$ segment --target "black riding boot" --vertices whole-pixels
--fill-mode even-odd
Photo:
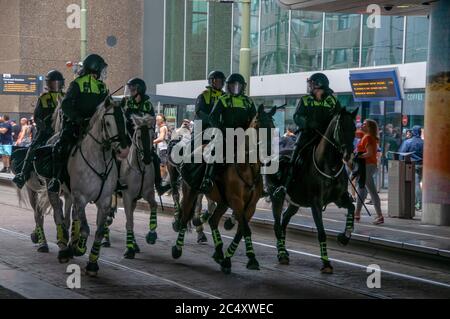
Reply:
[[[214,183],[214,164],[207,164],[204,177],[201,185],[199,191],[204,194],[209,194],[211,191],[213,187]]]
[[[155,152],[152,157],[153,157],[153,163],[155,170],[155,188],[159,196],[163,196],[165,193],[171,189],[171,187],[168,183],[168,185],[162,185],[162,180],[160,168],[161,163],[159,158],[157,154]]]
[[[63,168],[65,161],[66,156],[65,155],[65,148],[59,143],[54,146],[52,155],[53,165],[53,169],[52,178],[48,184],[47,187],[48,192],[55,193],[59,193],[61,186],[61,180]]]

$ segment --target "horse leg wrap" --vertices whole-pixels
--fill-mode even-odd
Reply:
[[[346,236],[348,232],[349,233],[351,234],[354,230],[354,210],[349,210],[346,221]]]
[[[89,262],[92,263],[97,263],[99,258],[101,246],[101,242],[96,242],[98,241],[94,242],[89,258]]]
[[[110,230],[107,224],[106,226],[105,224],[104,229],[104,239],[107,241],[111,240],[110,239]]]
[[[67,246],[68,242],[68,233],[66,229],[65,225],[61,224],[62,225],[57,225],[57,236],[58,246],[62,245],[63,246]]]
[[[221,236],[221,235],[218,229],[216,229],[212,231],[212,235],[215,246],[217,248],[221,246],[223,246],[223,242]]]
[[[228,258],[232,258],[234,255],[239,245],[239,242],[237,242],[233,241],[226,252],[225,257]]]
[[[200,220],[202,224],[203,224],[207,223],[211,216],[212,215],[208,212],[203,213],[205,214],[200,214]]]
[[[327,243],[325,242],[321,242],[320,245],[321,255],[321,259],[326,262],[330,262],[329,261],[327,250]]]
[[[153,209],[155,208],[151,209],[150,221],[149,226],[150,231],[154,232],[157,228],[157,209]]]
[[[134,250],[135,246],[135,236],[133,231],[129,231],[128,233],[127,231],[127,244],[126,244],[128,249],[130,249]]]
[[[246,237],[245,238],[246,249],[247,257],[252,258],[250,257],[255,257],[255,252],[254,252],[252,240],[250,236]]]
[[[86,252],[87,248],[87,238],[81,236],[78,242],[77,248],[79,252],[80,252],[84,254]]]
[[[75,220],[74,222],[73,220],[71,231],[71,235],[72,241],[76,241],[78,240],[80,236],[81,222],[79,220]]]
[[[183,229],[179,232],[178,238],[176,244],[177,247],[181,249],[184,245],[185,236],[187,229],[185,228]]]
[[[44,230],[42,227],[38,226],[36,228],[36,234],[38,239],[38,243],[41,244],[45,244],[47,242],[46,239],[45,235]]]
[[[285,238],[281,238],[277,240],[277,248],[279,253],[285,253],[286,251],[286,242]]]

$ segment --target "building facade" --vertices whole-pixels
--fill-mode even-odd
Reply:
[[[64,73],[67,86],[74,77],[73,71],[65,66],[67,61],[80,62],[80,29],[67,22],[74,22],[76,18],[76,12],[72,11],[74,5],[79,7],[81,2],[72,0],[0,0],[0,58],[0,74],[16,74],[45,75],[49,70],[57,69]],[[109,65],[107,84],[111,90],[115,90],[124,84],[130,76],[143,76],[143,24],[144,0],[97,0],[87,1],[88,19],[88,53],[97,53],[103,56]],[[8,114],[15,119],[33,112],[37,97],[12,96],[0,95],[0,113]]]
[[[264,103],[268,106],[288,104],[288,108],[283,116],[284,126],[292,123],[292,116],[300,97],[307,93],[306,79],[314,72],[323,72],[329,76],[331,84],[342,104],[350,108],[360,108],[361,119],[369,117],[377,119],[382,127],[394,127],[400,136],[404,128],[424,124],[424,105],[429,23],[427,16],[381,16],[381,28],[370,28],[368,22],[369,16],[360,14],[344,14],[298,11],[291,11],[280,7],[275,0],[251,0],[251,64],[252,74],[249,93],[259,103]],[[239,57],[241,34],[240,24],[242,9],[239,3],[230,4],[202,1],[164,0],[164,19],[165,38],[163,46],[164,64],[163,81],[157,88],[157,94],[190,98],[195,98],[206,84],[205,80],[210,71],[218,69],[228,74],[239,71]],[[354,103],[349,78],[350,70],[381,68],[387,66],[398,67],[402,78],[405,97],[403,102]]]

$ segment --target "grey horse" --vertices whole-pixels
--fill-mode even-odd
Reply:
[[[147,244],[155,245],[157,238],[157,211],[158,205],[155,199],[155,169],[152,158],[152,150],[155,131],[155,118],[148,115],[141,117],[135,115],[131,116],[135,126],[135,130],[129,154],[126,160],[123,160],[121,166],[120,182],[129,186],[123,192],[123,203],[126,216],[126,227],[127,233],[126,250],[124,257],[128,259],[134,259],[136,253],[140,252],[138,245],[136,243],[134,232],[134,212],[136,208],[138,200],[143,199],[150,205],[150,214],[149,231],[146,237]]]
[[[87,133],[77,147],[73,156],[69,159],[67,168],[70,178],[70,186],[73,205],[73,218],[80,221],[80,237],[78,241],[73,243],[73,252],[75,257],[83,256],[87,250],[87,242],[90,232],[85,210],[88,203],[95,203],[97,210],[97,228],[86,271],[87,276],[97,276],[99,269],[98,262],[102,240],[104,236],[106,220],[110,210],[113,194],[115,190],[118,178],[118,172],[116,164],[116,158],[122,159],[127,157],[129,151],[125,130],[125,119],[122,108],[115,104],[107,106],[103,102],[97,109],[90,121]]]

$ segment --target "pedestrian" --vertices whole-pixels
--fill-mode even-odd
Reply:
[[[402,145],[400,149],[400,153],[413,153],[411,156],[411,161],[415,163],[416,179],[416,208],[419,212],[422,208],[422,193],[421,186],[423,174],[423,156],[424,142],[421,137],[422,133],[422,128],[419,126],[414,126],[412,132],[412,138],[405,141]]]
[[[12,154],[13,137],[12,136],[12,127],[9,121],[10,120],[8,115],[4,115],[0,120],[0,153],[2,156],[3,168],[0,173],[11,173],[10,164],[10,157]]]
[[[164,182],[168,176],[167,163],[168,165],[168,148],[169,130],[167,125],[165,116],[163,114],[159,114],[156,119],[157,129],[156,127],[157,139],[153,141],[155,146],[156,145],[161,162],[160,167],[161,177]]]
[[[376,211],[377,216],[373,222],[376,226],[384,223],[384,219],[381,208],[381,202],[376,187],[374,177],[378,170],[377,165],[377,151],[379,142],[378,131],[378,126],[376,122],[369,119],[363,122],[362,130],[365,134],[357,148],[362,154],[358,157],[365,160],[365,186],[358,182],[358,191],[361,198],[358,198],[356,211],[355,214],[355,219],[360,221],[361,212],[363,204],[369,191]],[[357,178],[360,179],[361,175]]]
[[[15,143],[16,146],[21,147],[29,147],[32,141],[31,126],[28,125],[28,121],[26,118],[22,118],[20,122],[21,124],[21,129],[19,134]]]
[[[21,126],[17,125],[16,121],[12,120],[10,123],[12,127],[12,131],[13,141],[14,145],[16,145],[16,143],[19,137],[21,130]]]
[[[295,144],[297,140],[297,138],[296,133],[295,135],[296,130],[294,126],[289,126],[287,130],[285,135],[281,138],[279,143],[280,147],[279,150],[280,154],[281,154],[286,151],[291,151],[295,149]]]

